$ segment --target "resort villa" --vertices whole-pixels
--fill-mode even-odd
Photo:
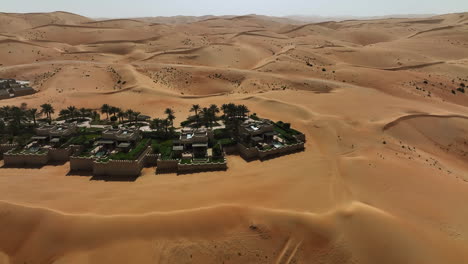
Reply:
[[[212,115],[208,107],[204,109],[204,116],[197,115],[188,118],[177,131],[170,122],[161,122],[160,118],[149,122],[151,129],[142,130],[138,127],[128,128],[113,121],[111,129],[79,127],[72,117],[58,124],[44,125],[34,129],[35,134],[25,144],[12,142],[0,145],[0,149],[4,154],[4,166],[43,166],[51,162],[63,162],[70,161],[70,170],[74,172],[79,171],[98,176],[112,176],[137,177],[144,166],[156,166],[158,173],[172,172],[185,173],[204,171],[227,170],[227,162],[225,155],[237,154],[248,160],[258,159],[263,160],[304,150],[305,134],[291,128],[289,123],[277,122],[260,118],[255,114],[248,116],[246,107],[230,104],[223,107],[223,114],[220,118],[216,116],[215,106],[211,105]],[[131,116],[135,121],[139,118]],[[49,115],[48,122],[52,121]]]
[[[61,162],[68,161],[71,154],[74,150],[71,146],[65,146],[65,143],[77,132],[77,128],[76,124],[61,124],[59,125],[46,125],[35,129],[36,135],[32,136],[27,144],[7,151],[3,156],[5,166],[43,166],[50,162]]]
[[[14,97],[23,96],[33,94],[36,92],[33,88],[29,86],[29,82],[27,81],[19,81],[12,79],[0,79],[0,99],[8,99]]]

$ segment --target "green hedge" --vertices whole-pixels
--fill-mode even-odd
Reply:
[[[127,153],[119,152],[110,156],[109,159],[116,160],[136,160],[146,148],[150,140],[151,139],[143,139],[143,140],[139,142],[137,146],[129,152]]]

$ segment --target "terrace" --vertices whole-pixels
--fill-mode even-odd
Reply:
[[[141,134],[139,130],[135,129],[108,129],[110,130],[105,130],[102,134],[102,138],[105,139],[113,140],[121,142],[134,142],[140,139],[141,139]]]

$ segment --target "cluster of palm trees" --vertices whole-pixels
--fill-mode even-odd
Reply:
[[[191,106],[190,112],[194,112],[194,119],[196,127],[201,127],[199,126],[204,125],[208,127],[213,127],[213,124],[218,120],[217,115],[220,111],[219,107],[215,104],[211,104],[209,107],[205,107],[201,108],[200,105],[196,104]]]
[[[200,127],[202,125],[209,127],[213,127],[213,126],[219,118],[216,114],[220,113],[220,109],[216,104],[212,104],[208,107],[201,107],[197,104],[191,106],[190,112],[194,112],[194,116],[190,117],[189,120],[194,121],[196,127]],[[247,106],[243,105],[236,105],[232,103],[224,104],[220,107],[223,114],[220,118],[228,125],[231,123],[235,123],[238,121],[245,120],[250,112]]]
[[[152,120],[151,124],[151,128],[157,130],[157,132],[161,132],[163,129],[166,134],[170,131],[173,131],[174,127],[174,123],[175,117],[173,109],[169,108],[168,108],[163,112],[168,116],[165,118],[156,118]]]
[[[36,118],[40,116],[40,112],[35,108],[28,109],[26,104],[22,104],[20,107],[16,106],[4,106],[0,108],[0,132],[7,132],[6,127],[11,134],[15,135],[19,133],[21,128],[25,126],[26,121],[33,121],[33,125],[35,126],[37,125]]]
[[[102,114],[106,114],[106,119],[108,120],[115,121],[124,122],[125,119],[132,123],[132,121],[137,122],[138,118],[141,114],[141,112],[133,111],[132,109],[124,110],[118,107],[111,106],[107,104],[103,104],[100,109],[100,110]]]
[[[60,110],[59,114],[59,118],[60,117],[66,120],[71,119],[79,118],[84,119],[84,118],[89,117],[93,119],[93,120],[98,119],[99,115],[100,114],[96,111],[92,109],[86,108],[78,108],[74,106],[70,106],[65,109]]]

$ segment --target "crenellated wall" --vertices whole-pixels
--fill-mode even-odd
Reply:
[[[138,176],[146,162],[146,156],[153,150],[149,146],[138,158],[137,160],[111,160],[103,162],[92,160],[92,167],[93,175],[100,176]]]
[[[19,145],[15,144],[0,144],[0,158],[3,158],[3,154],[6,152],[15,148]]]
[[[49,161],[49,157],[47,153],[41,154],[13,154],[8,152],[4,154],[4,162],[5,166],[42,166],[46,165]]]
[[[239,152],[237,144],[235,145],[223,146],[223,150],[226,154],[230,155],[234,154],[238,154]]]
[[[258,149],[255,147],[248,148],[243,145],[239,143],[237,145],[238,151],[242,158],[247,159],[245,160],[253,159],[258,157]]]
[[[268,150],[258,150],[258,156],[260,159],[264,159],[270,157],[296,152],[304,149],[304,142],[303,142],[295,144],[284,146],[279,148],[275,148]]]
[[[159,155],[157,154],[147,154],[145,160],[145,166],[156,166],[158,161]]]
[[[157,162],[157,170],[160,171],[176,171],[178,166],[178,160],[163,160],[159,159]]]
[[[70,160],[70,156],[72,153],[72,148],[70,147],[66,148],[53,148],[49,149],[48,154],[51,162],[52,161],[61,162],[65,162]]]
[[[92,171],[93,169],[93,163],[94,159],[93,158],[83,157],[76,157],[72,156],[71,158],[70,156],[70,170],[73,171]]]
[[[177,168],[178,172],[181,173],[185,173],[203,171],[209,171],[226,170],[227,168],[227,164],[225,159],[224,162],[220,163],[200,163],[184,164],[178,163]]]
[[[297,134],[299,135],[294,135],[294,136],[298,141],[302,142],[306,142],[306,138],[305,134]]]

